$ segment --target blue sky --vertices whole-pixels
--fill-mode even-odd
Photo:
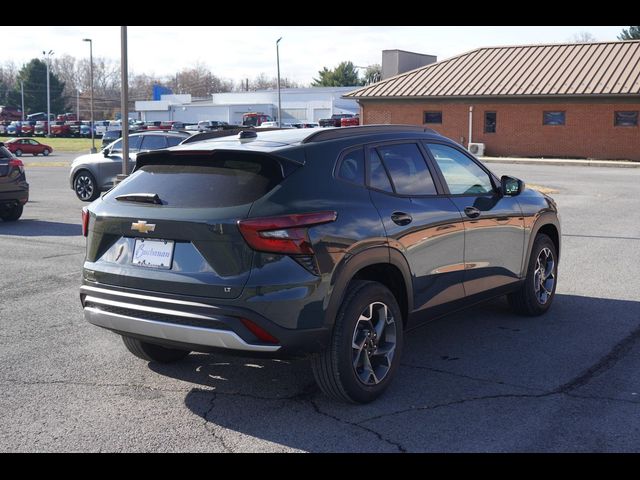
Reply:
[[[308,84],[323,66],[332,67],[346,59],[363,66],[380,62],[382,49],[400,49],[435,55],[442,59],[482,46],[567,42],[573,34],[584,31],[591,33],[598,41],[615,40],[623,26],[374,26],[329,26],[266,26],[252,27],[242,26],[228,27],[128,26],[129,68],[130,72],[166,75],[199,62],[206,64],[217,76],[235,80],[254,77],[263,72],[269,76],[276,76],[276,55],[275,42],[281,35],[280,49],[281,75]],[[39,26],[37,35],[33,34],[33,27],[7,26],[3,29],[4,37],[3,60],[11,60],[18,64],[40,55],[43,50],[54,50],[56,56],[67,53],[77,57],[88,56],[88,46],[81,38],[93,38],[94,55],[116,59],[120,58],[120,26]]]

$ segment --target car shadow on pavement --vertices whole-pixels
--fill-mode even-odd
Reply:
[[[511,313],[503,298],[429,323],[423,327],[407,334],[401,366],[393,383],[381,398],[369,405],[351,405],[335,402],[324,396],[316,387],[308,360],[279,361],[212,354],[191,354],[184,363],[171,365],[149,364],[152,371],[196,385],[185,397],[185,406],[205,420],[225,448],[237,451],[254,449],[250,440],[238,441],[237,432],[271,442],[273,450],[285,448],[315,452],[332,451],[514,451],[531,449],[531,438],[548,435],[559,444],[549,443],[548,450],[567,450],[596,448],[583,441],[586,436],[602,442],[591,430],[590,419],[595,412],[580,408],[563,417],[562,408],[584,395],[621,396],[619,380],[609,381],[609,375],[616,376],[616,365],[640,338],[640,302],[558,294],[552,309],[545,316],[526,319]],[[548,433],[550,429],[564,429],[562,436]],[[560,402],[561,407],[549,407],[548,402]]]
[[[63,237],[78,236],[82,236],[82,228],[80,224],[75,224],[47,221],[26,219],[22,219],[16,222],[4,222],[0,220],[0,235],[10,235],[30,237],[49,236]]]

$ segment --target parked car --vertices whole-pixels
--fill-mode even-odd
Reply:
[[[223,129],[230,126],[227,122],[221,121],[209,120],[204,121],[199,121],[197,125],[197,129],[199,132],[212,131]]]
[[[37,136],[44,136],[48,134],[48,122],[46,121],[37,121],[35,125],[34,131],[34,135]]]
[[[0,135],[7,135],[7,130],[8,126],[12,123],[10,121],[6,121],[2,120],[1,122],[0,120]]]
[[[192,143],[163,151],[140,154],[133,174],[83,211],[83,229],[87,245],[80,299],[86,321],[120,334],[130,352],[145,361],[174,362],[195,351],[271,356],[308,355],[321,391],[338,400],[363,403],[374,400],[389,386],[401,361],[405,331],[434,317],[506,293],[514,310],[525,315],[541,315],[551,307],[555,293],[561,234],[556,205],[550,197],[524,187],[523,181],[507,176],[499,178],[458,144],[428,129],[403,125],[386,125],[324,130],[244,131],[237,136]]]
[[[7,126],[6,133],[9,136],[20,136],[22,133],[22,122],[20,121],[13,121]]]
[[[32,121],[46,121],[47,119],[47,114],[44,112],[39,112],[28,115],[27,115],[26,119]]]
[[[318,123],[320,127],[341,127],[341,122],[343,118],[350,118],[354,116],[353,114],[340,113],[342,114],[333,114],[330,118],[320,119]]]
[[[261,112],[249,112],[242,115],[242,126],[251,127],[256,127],[261,126],[265,122],[270,122],[274,121],[273,117],[272,117]]]
[[[360,125],[360,118],[358,114],[355,115],[350,117],[343,117],[340,121],[340,126],[343,127],[352,126],[356,126]]]
[[[93,201],[99,196],[101,192],[110,189],[113,185],[117,175],[122,172],[122,139],[118,139],[107,146],[99,153],[83,155],[75,159],[72,163],[69,177],[70,185],[80,200],[85,201]],[[141,152],[168,148],[177,145],[191,135],[185,132],[157,131],[150,131],[129,135],[129,163],[130,171],[135,165],[137,155]]]
[[[14,138],[4,143],[6,148],[18,157],[22,156],[24,154],[32,154],[34,157],[40,154],[47,156],[53,151],[52,147],[41,143],[33,139],[22,138],[24,139]]]
[[[103,134],[101,142],[101,148],[104,148],[103,149],[116,140],[121,137],[123,131],[119,130],[108,130]]]
[[[102,137],[108,129],[110,122],[108,121],[96,121],[95,124],[95,136],[98,137]]]
[[[68,122],[58,120],[51,122],[50,131],[52,136],[59,137],[67,137],[71,136],[71,128]]]
[[[13,154],[0,141],[0,219],[6,222],[18,220],[22,216],[24,205],[28,202],[29,194],[29,185],[26,180],[26,176],[23,162],[13,156]]]
[[[55,120],[57,121],[68,122],[74,122],[79,120],[76,114],[71,112],[66,113],[57,115]]]
[[[80,121],[68,121],[64,123],[69,127],[69,135],[73,137],[79,137],[81,136],[81,132],[82,122]]]
[[[22,122],[21,129],[21,134],[24,136],[33,136],[35,131],[35,126],[37,122],[33,120],[29,120]]]

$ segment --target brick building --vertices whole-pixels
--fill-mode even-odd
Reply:
[[[528,156],[640,160],[640,41],[582,43],[482,48],[410,71],[349,93],[345,97],[358,99],[364,124],[394,123],[425,125],[467,146],[471,129],[471,142],[485,144],[485,154],[500,156]]]

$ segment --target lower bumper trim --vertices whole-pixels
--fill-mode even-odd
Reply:
[[[167,323],[132,317],[105,311],[92,307],[84,307],[84,317],[88,322],[101,327],[119,332],[128,333],[189,344],[252,352],[277,352],[282,346],[266,345],[255,345],[245,342],[242,338],[232,331],[212,329]]]

